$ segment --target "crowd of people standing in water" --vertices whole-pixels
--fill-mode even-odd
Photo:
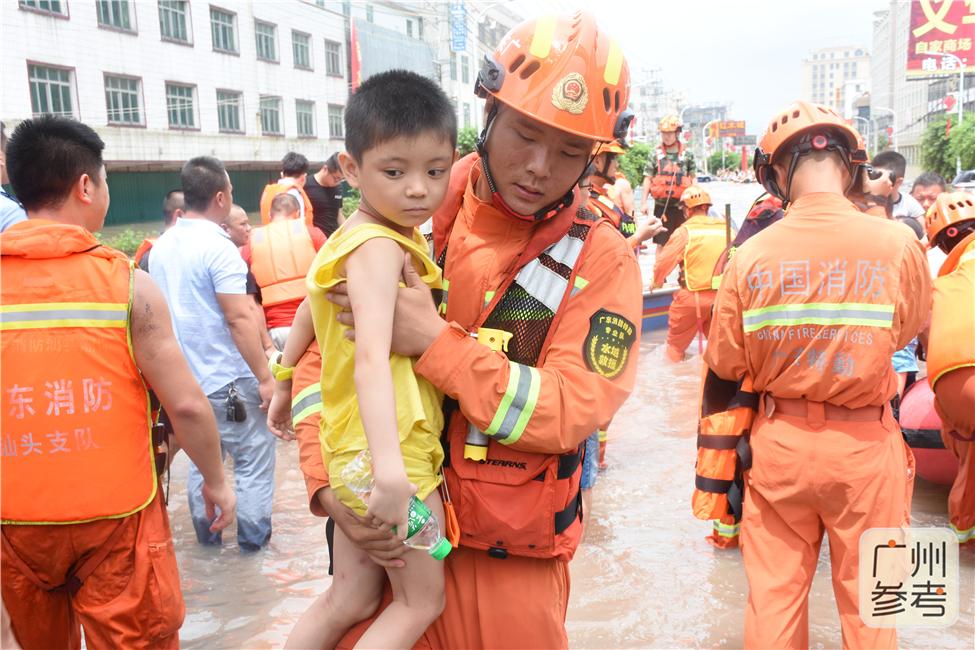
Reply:
[[[861,135],[829,108],[799,100],[773,115],[757,150],[752,171],[765,190],[732,242],[680,139],[680,120],[666,116],[642,186],[634,189],[618,172],[629,124],[629,70],[617,42],[587,14],[541,16],[516,26],[482,65],[474,91],[485,100],[485,127],[474,154],[457,159],[454,107],[436,83],[396,70],[371,76],[351,97],[345,112],[346,147],[311,175],[304,155],[289,153],[261,200],[261,225],[252,229],[221,160],[201,155],[184,163],[180,187],[164,197],[165,231],[131,259],[95,240],[110,203],[102,140],[85,124],[57,116],[23,120],[7,142],[5,167],[16,198],[2,197],[2,561],[3,647],[81,647],[169,647],[176,647],[185,612],[160,475],[179,449],[192,461],[187,490],[198,543],[216,545],[235,520],[240,552],[260,552],[271,537],[276,438],[298,441],[310,512],[326,518],[334,579],[290,633],[288,647],[565,648],[570,562],[580,542],[610,422],[635,385],[644,283],[634,252],[655,243],[654,287],[679,268],[666,345],[666,358],[679,363],[697,336],[707,369],[702,394],[693,512],[714,524],[709,540],[719,550],[740,546],[749,586],[743,641],[750,648],[808,647],[807,598],[824,534],[829,535],[834,588],[845,648],[896,648],[896,631],[864,625],[857,607],[858,538],[867,528],[908,526],[914,467],[893,415],[892,401],[916,372],[920,344],[946,441],[961,465],[949,502],[951,526],[963,544],[975,536],[975,203],[928,173],[903,192],[904,159],[892,151],[868,159]],[[343,179],[361,192],[361,204],[343,223],[338,215]],[[415,541],[432,517],[442,533],[425,546]],[[923,242],[944,254],[934,281]],[[227,456],[234,462],[234,486],[223,474]],[[427,238],[417,229],[433,218]]]

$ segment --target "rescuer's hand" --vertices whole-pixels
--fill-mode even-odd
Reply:
[[[423,281],[415,270],[410,253],[404,253],[403,279],[406,287],[400,288],[397,295],[391,344],[391,351],[406,357],[420,357],[448,324],[439,316],[430,289]],[[354,322],[347,290],[345,283],[341,283],[329,291],[325,298],[341,308],[336,320],[350,328],[345,333],[346,338],[355,339]]]
[[[259,394],[261,401],[260,407],[262,411],[267,411],[269,407],[271,399],[274,393],[275,387],[275,381],[272,376],[268,373],[266,377],[259,382]]]
[[[660,219],[654,216],[650,216],[646,222],[639,224],[635,234],[639,243],[641,243],[651,238],[657,234],[664,231],[665,227]]]
[[[276,383],[275,389],[268,408],[267,423],[270,430],[274,435],[286,441],[291,441],[295,439],[291,410],[291,381],[281,381]]]
[[[380,528],[372,524],[370,519],[358,516],[355,512],[340,502],[330,488],[323,488],[316,493],[319,503],[353,544],[367,553],[375,564],[389,568],[402,568],[406,564],[401,558],[409,549],[387,528]]]
[[[221,472],[221,484],[214,486],[204,483],[202,489],[207,518],[213,521],[210,527],[210,532],[218,532],[228,527],[235,520],[236,497],[235,493],[229,482],[225,480]],[[213,520],[216,515],[216,509],[220,509],[219,516]]]

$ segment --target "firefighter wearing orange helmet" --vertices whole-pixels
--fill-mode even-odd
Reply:
[[[661,141],[648,161],[644,171],[644,179],[640,194],[643,215],[649,215],[652,202],[654,216],[661,219],[666,229],[653,237],[653,241],[660,246],[666,244],[671,235],[685,221],[680,202],[683,191],[693,183],[695,178],[695,164],[693,155],[680,140],[683,125],[676,115],[666,115],[658,123]]]
[[[581,535],[580,467],[585,440],[615,413],[634,385],[641,313],[641,280],[637,261],[614,226],[591,212],[576,186],[590,162],[593,144],[621,138],[628,129],[629,70],[620,46],[587,14],[543,16],[517,25],[482,63],[476,90],[486,101],[486,120],[475,152],[453,165],[447,197],[434,217],[434,248],[445,279],[439,315],[428,290],[406,269],[409,286],[399,291],[392,341],[394,352],[416,358],[414,370],[445,393],[445,502],[456,508],[460,526],[459,546],[445,560],[446,608],[424,638],[432,647],[568,647],[565,622],[569,587],[568,565]],[[315,512],[327,511],[350,540],[384,566],[395,566],[404,548],[400,539],[364,524],[336,500],[325,481],[309,479]],[[289,342],[280,364],[291,366],[303,352]],[[352,646],[369,622],[353,629],[339,647]],[[329,299],[347,307],[348,297],[335,290]],[[338,318],[352,325],[351,313]]]
[[[927,361],[929,381],[935,394],[935,406],[944,424],[942,438],[944,445],[959,459],[959,470],[949,495],[948,506],[950,525],[960,543],[975,544],[975,288],[975,196],[965,191],[940,194],[926,214],[926,229],[930,246],[939,248],[948,255],[935,282]]]
[[[862,214],[845,195],[864,183],[865,150],[861,136],[829,107],[798,101],[775,115],[755,152],[755,173],[765,188],[788,205],[784,220],[756,235],[730,259],[720,283],[705,361],[714,375],[734,387],[747,382],[760,397],[750,439],[752,465],[745,473],[741,544],[749,591],[745,620],[745,647],[808,647],[808,596],[824,532],[829,535],[834,591],[840,614],[844,647],[896,648],[896,630],[867,627],[861,619],[858,606],[859,536],[869,528],[907,525],[914,464],[889,407],[897,385],[890,356],[915,336],[927,318],[932,287],[922,246],[910,231],[897,223]]]
[[[590,206],[593,211],[609,219],[619,230],[626,239],[629,246],[635,249],[652,236],[664,230],[660,220],[652,216],[644,223],[638,224],[632,215],[626,211],[623,205],[624,198],[619,189],[620,164],[619,157],[625,155],[627,146],[619,139],[608,143],[596,145],[593,150],[593,160],[589,170],[589,180]]]

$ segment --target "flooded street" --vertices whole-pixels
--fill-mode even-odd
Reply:
[[[692,518],[690,500],[694,477],[695,433],[702,364],[694,343],[690,360],[677,366],[664,362],[663,331],[643,337],[637,387],[615,419],[609,434],[608,468],[595,486],[591,524],[572,564],[572,587],[567,626],[572,648],[656,648],[741,647],[747,586],[738,551],[715,551],[704,541],[711,524]],[[186,648],[280,648],[301,612],[328,586],[324,521],[309,514],[295,443],[278,443],[273,537],[267,550],[243,556],[236,548],[234,530],[227,530],[222,550],[197,546],[185,498],[186,455],[180,455],[173,467],[170,509],[187,610],[180,638]],[[967,548],[961,552],[962,605],[959,621],[949,629],[901,629],[901,648],[975,648],[975,552]],[[840,647],[840,633],[829,574],[828,549],[825,543],[811,594],[811,647]],[[947,488],[917,480],[912,511],[915,526],[945,526]],[[716,203],[732,202],[736,222],[759,191],[757,185],[737,186],[712,183]]]

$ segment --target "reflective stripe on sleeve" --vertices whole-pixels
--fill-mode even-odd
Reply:
[[[512,444],[520,438],[528,423],[536,406],[541,382],[540,373],[536,368],[509,361],[510,369],[507,388],[493,419],[484,433],[503,444]]]
[[[297,393],[292,400],[292,421],[294,426],[296,426],[309,417],[315,414],[320,414],[322,406],[322,396],[319,383],[316,382]]]
[[[802,304],[777,305],[751,310],[746,310],[743,314],[744,332],[748,333],[767,327],[813,324],[822,325],[853,325],[886,328],[892,328],[894,305],[881,305],[862,303],[810,303]]]
[[[86,328],[125,328],[127,324],[128,307],[127,303],[36,303],[32,304],[4,305],[0,307],[0,330],[42,329],[71,327]]]

